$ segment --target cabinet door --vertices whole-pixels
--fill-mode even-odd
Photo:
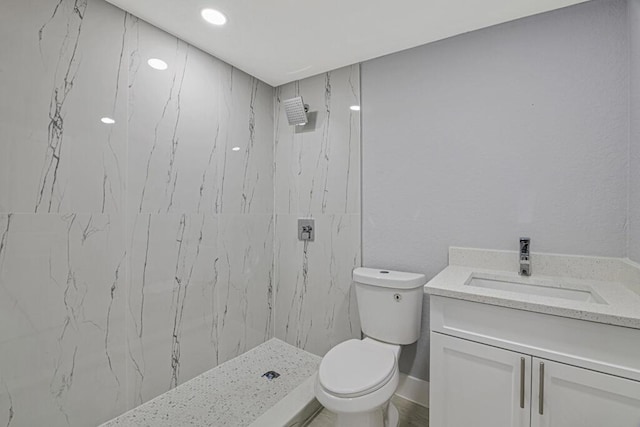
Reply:
[[[530,427],[530,417],[531,357],[529,356],[433,332],[431,336],[430,371],[430,427]]]
[[[532,379],[532,427],[640,427],[640,382],[635,381],[555,362],[533,358]]]

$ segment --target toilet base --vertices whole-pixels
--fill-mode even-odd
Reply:
[[[353,413],[343,413],[337,414],[335,427],[397,427],[399,420],[399,413],[396,407],[390,402],[387,405],[386,411],[383,407],[374,408],[376,409],[367,412]]]
[[[393,403],[389,402],[387,413],[385,419],[385,427],[397,427],[399,423],[399,412],[398,410]]]

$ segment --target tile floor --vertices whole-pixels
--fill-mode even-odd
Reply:
[[[429,424],[429,413],[428,409],[395,395],[392,399],[400,414],[399,427],[427,427]],[[333,427],[335,422],[335,415],[324,408],[311,421],[306,427]]]

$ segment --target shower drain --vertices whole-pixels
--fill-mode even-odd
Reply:
[[[264,377],[270,380],[277,378],[281,375],[280,374],[274,371],[268,371],[261,376]]]

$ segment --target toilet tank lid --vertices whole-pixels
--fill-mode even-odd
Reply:
[[[353,281],[373,286],[397,289],[414,289],[425,285],[427,281],[425,274],[412,273],[373,268],[368,268],[361,267],[353,269]]]

